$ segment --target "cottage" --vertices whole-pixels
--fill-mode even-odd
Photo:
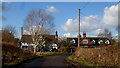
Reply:
[[[106,45],[110,45],[110,38],[108,37],[86,37],[86,33],[83,33],[83,37],[82,38],[80,34],[80,39],[79,43],[80,41],[80,46],[98,46],[104,43]],[[68,41],[72,42],[72,45],[76,46],[77,48],[78,44],[78,37],[68,37],[67,40]]]
[[[43,45],[42,49],[45,49],[43,50],[48,51],[51,47],[49,46],[52,46],[52,49],[54,49],[54,47],[57,49],[54,45],[58,45],[56,44],[58,40],[58,35],[56,30],[56,35],[49,35],[45,34],[47,35],[42,35],[38,36],[40,40],[41,38],[42,40],[42,45]],[[35,45],[36,47],[36,52],[37,51],[41,51],[39,47],[36,46],[38,46],[40,45],[37,45],[33,44],[32,35],[22,35],[21,40],[21,48],[25,50],[33,49]]]

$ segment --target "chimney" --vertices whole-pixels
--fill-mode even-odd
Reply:
[[[83,37],[86,37],[86,33],[84,31],[83,33]]]
[[[58,38],[58,32],[56,30],[56,35]]]

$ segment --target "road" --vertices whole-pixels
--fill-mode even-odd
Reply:
[[[16,68],[38,68],[47,67],[51,67],[49,66],[53,67],[60,66],[58,67],[62,66],[65,67],[66,65],[65,58],[66,58],[72,54],[69,53],[66,53],[62,54],[56,54],[54,55],[41,57],[33,60],[31,60],[22,64]]]

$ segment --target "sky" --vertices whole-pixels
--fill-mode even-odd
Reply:
[[[120,0],[1,0],[4,2],[118,2]]]
[[[15,26],[18,33],[17,37],[20,37],[21,33],[21,28],[24,24],[24,21],[26,17],[30,12],[31,10],[40,9],[44,10],[49,14],[50,14],[54,17],[55,31],[58,31],[59,36],[64,36],[62,35],[69,37],[76,37],[78,32],[78,8],[80,8],[80,31],[82,35],[82,32],[86,32],[87,34],[87,36],[97,36],[98,33],[103,31],[103,29],[107,28],[111,31],[113,36],[117,34],[118,30],[117,31],[118,21],[118,2],[3,2],[8,5],[7,6],[9,9],[7,11],[3,11],[2,14],[2,15],[7,19],[2,21],[2,27],[4,27],[8,25],[12,25]],[[54,33],[53,33],[51,34],[56,34]]]

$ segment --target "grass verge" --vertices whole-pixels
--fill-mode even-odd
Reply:
[[[47,56],[57,54],[61,52],[43,52],[43,53],[38,56]]]
[[[85,62],[79,61],[75,58],[71,56],[70,56],[65,59],[68,61],[70,61],[74,63],[74,62],[80,64],[78,65],[87,66],[97,66],[95,65],[90,63],[83,61]]]

